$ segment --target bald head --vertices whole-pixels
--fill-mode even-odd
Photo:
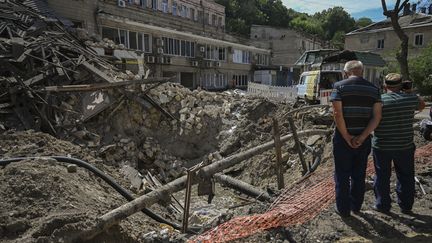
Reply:
[[[348,76],[355,76],[362,77],[363,75],[363,65],[361,61],[353,60],[354,61],[349,61],[345,64],[344,69]]]

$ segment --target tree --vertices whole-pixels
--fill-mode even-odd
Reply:
[[[334,35],[331,41],[332,46],[334,46],[336,48],[341,50],[344,49],[345,37],[345,32],[343,31],[337,31]]]
[[[402,29],[399,23],[399,14],[409,2],[409,0],[404,0],[401,4],[401,0],[397,0],[393,9],[388,10],[386,0],[381,0],[383,11],[383,15],[391,19],[392,26],[394,30],[401,42],[400,48],[396,54],[396,58],[400,66],[401,74],[406,81],[410,78],[408,66],[408,48],[409,38]]]
[[[410,63],[411,77],[421,94],[430,95],[432,94],[432,43],[423,51],[421,55],[415,58],[411,59]]]
[[[374,22],[369,18],[365,17],[361,17],[363,18],[359,18],[356,22],[355,25],[356,29],[365,27],[372,24]]]
[[[320,13],[317,13],[313,16],[316,18],[322,23],[322,27],[325,32],[325,38],[328,40],[332,40],[335,35],[337,31],[342,31],[346,33],[350,31],[354,30],[355,24],[355,20],[341,7],[335,7],[324,10]]]

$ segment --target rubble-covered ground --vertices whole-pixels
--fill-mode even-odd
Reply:
[[[109,108],[63,137],[64,141],[40,132],[6,130],[0,134],[0,158],[30,156],[43,156],[60,155],[78,158],[95,165],[137,196],[149,191],[151,187],[145,175],[150,174],[163,184],[184,174],[185,169],[202,161],[213,162],[219,159],[272,140],[272,117],[279,119],[281,134],[290,132],[284,114],[292,108],[292,104],[274,102],[246,95],[240,91],[213,93],[202,91],[191,91],[176,84],[169,83],[160,86],[149,94],[165,109],[179,117],[178,121],[164,116],[157,110],[145,108],[127,99],[123,104]],[[65,164],[46,159],[16,162],[0,169],[1,190],[0,239],[7,242],[51,242],[85,228],[97,217],[127,201],[103,181],[84,169],[78,168],[76,172]],[[271,231],[241,240],[248,242],[279,241],[312,242],[330,241],[363,242],[364,238],[390,243],[397,231],[399,236],[410,237],[414,240],[428,240],[431,222],[430,186],[432,182],[430,167],[424,167],[417,172],[426,190],[426,195],[418,194],[414,211],[420,216],[404,216],[394,209],[394,215],[388,216],[373,212],[367,208],[373,202],[373,192],[368,190],[363,214],[344,221],[330,209],[324,212],[307,224],[293,228]],[[194,186],[191,207],[191,225],[206,229],[238,215],[264,212],[268,205],[218,185],[212,204],[207,204],[207,198],[198,196]],[[183,242],[190,236],[181,234],[169,226],[158,223],[141,213],[137,213],[109,231],[99,236],[95,241],[114,242],[156,242],[160,241]],[[225,172],[230,175],[264,189],[271,193],[276,193],[275,160],[274,151],[269,151],[243,162]],[[326,128],[331,124],[331,115],[324,109],[317,108],[295,114],[296,124],[299,129]],[[287,153],[285,180],[288,186],[301,177],[301,168],[293,141],[283,147],[283,153]],[[181,210],[175,211],[183,205],[184,191],[174,195],[180,204],[154,205],[151,209],[170,221],[180,223],[182,217]],[[323,150],[323,160],[320,170],[328,172],[332,167],[330,139],[317,136],[301,139],[305,143]],[[134,168],[142,174],[131,177],[126,171]],[[306,153],[306,160],[311,161],[310,153]],[[419,147],[425,144],[417,137]]]

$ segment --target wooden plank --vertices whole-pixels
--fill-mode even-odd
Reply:
[[[93,65],[87,62],[87,61],[83,61],[81,65],[87,69],[89,71],[105,81],[109,83],[114,83],[115,81],[102,71],[97,68]]]
[[[273,118],[273,132],[275,148],[276,158],[276,169],[277,179],[278,189],[280,190],[284,188],[284,181],[282,165],[282,153],[281,148],[282,146],[280,140],[280,132],[278,122],[276,118]]]

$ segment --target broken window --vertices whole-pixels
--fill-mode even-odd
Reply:
[[[135,32],[130,31],[129,34],[129,48],[132,49],[138,49],[137,38],[137,33]]]
[[[106,38],[111,40],[115,42],[117,44],[119,44],[118,31],[117,29],[110,28],[104,27],[102,29],[102,38]]]
[[[126,30],[121,30],[120,28],[118,32],[119,34],[119,43],[125,45],[126,48],[128,48],[128,38],[127,34],[128,34]]]

